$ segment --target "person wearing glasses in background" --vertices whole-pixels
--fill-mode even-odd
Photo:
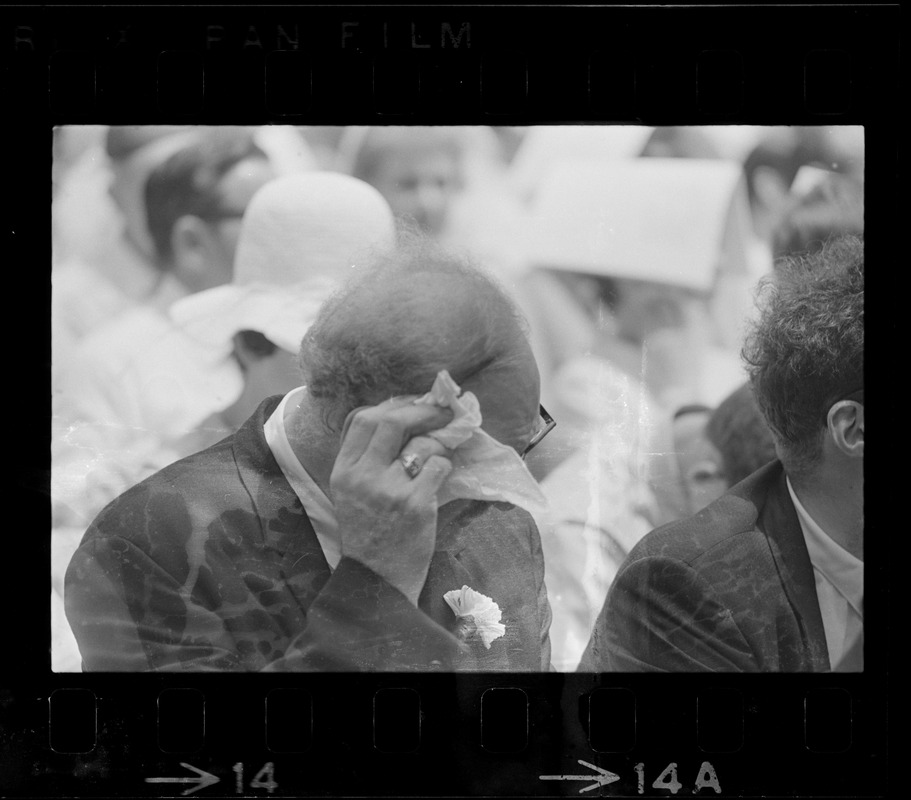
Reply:
[[[506,293],[482,271],[418,238],[375,257],[324,303],[299,346],[302,386],[264,400],[237,433],[156,473],[115,500],[92,523],[67,570],[66,609],[86,670],[349,671],[537,671],[550,669],[549,610],[539,534],[530,512],[545,502],[523,459],[554,425],[540,406],[538,372],[523,319]]]
[[[653,530],[634,549],[615,578],[580,666],[580,671],[749,672],[859,671],[863,670],[864,395],[864,260],[862,239],[849,236],[831,242],[815,253],[789,259],[764,286],[762,312],[743,349],[755,398],[774,440],[778,458],[750,475],[696,515]]]
[[[170,307],[182,297],[229,282],[242,217],[252,196],[276,175],[272,165],[246,129],[199,128],[194,130],[183,146],[151,170],[144,184],[145,233],[156,253],[157,286],[144,303],[138,303],[92,330],[58,368],[59,379],[54,386],[54,427],[52,463],[55,524],[84,529],[98,511],[116,495],[167,462],[161,445],[189,430],[211,397],[230,397],[241,389],[243,379],[238,365],[227,359],[213,359],[210,351],[184,336],[169,316]]]
[[[51,483],[52,515],[52,619],[55,632],[54,669],[78,669],[74,644],[63,619],[63,581],[66,564],[90,521],[105,504],[131,485],[175,458],[169,445],[212,410],[206,405],[239,392],[243,384],[240,366],[229,359],[213,359],[211,351],[182,335],[167,313],[177,299],[229,280],[242,215],[253,194],[275,175],[272,163],[254,141],[251,128],[190,127],[167,133],[141,126],[120,126],[108,131],[108,149],[157,136],[134,156],[116,163],[110,192],[124,216],[124,226],[111,234],[121,246],[101,247],[112,271],[133,293],[115,304],[105,304],[100,282],[84,280],[92,271],[55,272],[53,297]],[[96,308],[93,327],[77,339],[68,323],[73,298],[77,309]],[[91,192],[81,200],[91,207]]]

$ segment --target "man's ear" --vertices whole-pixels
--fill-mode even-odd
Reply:
[[[827,416],[828,428],[835,444],[842,453],[851,458],[863,458],[864,450],[864,404],[851,400],[842,400],[835,403],[830,409]]]

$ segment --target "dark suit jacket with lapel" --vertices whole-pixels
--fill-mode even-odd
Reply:
[[[420,670],[534,671],[550,668],[550,612],[543,581],[543,559],[538,531],[529,515],[511,505],[458,501],[441,508],[437,547],[417,609],[403,595],[361,563],[344,557],[332,573],[302,505],[280,470],[264,438],[263,425],[281,398],[266,400],[237,433],[210,448],[172,464],[121,495],[99,514],[87,531],[67,570],[65,592],[66,613],[81,651],[84,669],[94,671],[190,670],[245,670],[393,671]],[[455,636],[456,619],[442,595],[465,585],[491,597],[501,607],[506,633],[487,648],[476,638],[463,642]]]
[[[781,464],[776,461],[760,469],[696,515],[655,529],[636,545],[615,578],[578,669],[586,672],[693,671],[790,672],[829,670],[826,642],[811,563]]]

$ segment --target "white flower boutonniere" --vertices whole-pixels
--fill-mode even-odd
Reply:
[[[460,624],[460,633],[465,641],[475,634],[479,635],[485,647],[489,649],[493,641],[503,636],[507,628],[500,622],[501,611],[498,605],[489,597],[472,589],[465,584],[460,590],[451,590],[443,595],[444,599],[459,620]]]

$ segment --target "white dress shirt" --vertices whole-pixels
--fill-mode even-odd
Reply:
[[[817,595],[826,637],[831,669],[836,670],[844,656],[863,634],[863,612],[862,608],[864,571],[864,562],[854,556],[829,537],[809,514],[800,501],[788,479],[787,486],[796,510],[814,571]]]
[[[264,426],[265,439],[285,477],[300,500],[311,522],[330,569],[334,570],[341,558],[341,551],[337,520],[332,503],[304,468],[294,453],[285,430],[286,415],[299,404],[307,388],[301,386],[287,393]]]

